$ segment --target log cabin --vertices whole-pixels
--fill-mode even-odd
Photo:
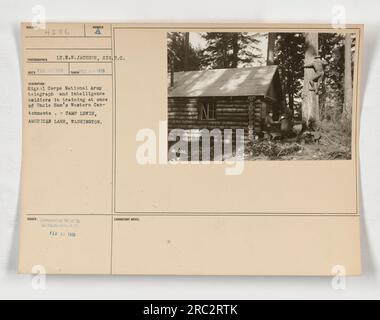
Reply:
[[[175,129],[193,130],[198,129],[219,130],[230,129],[244,129],[246,141],[254,140],[254,136],[262,134],[264,121],[269,112],[273,112],[273,119],[278,121],[282,108],[282,94],[278,65],[265,66],[246,68],[220,69],[196,71],[177,72],[169,76],[168,101],[168,131]]]

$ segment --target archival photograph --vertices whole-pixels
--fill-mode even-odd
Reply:
[[[190,32],[171,32],[167,34],[168,60],[168,143],[170,160],[184,160],[199,161],[210,160],[225,160],[239,154],[245,160],[351,160],[352,138],[353,83],[356,40],[355,34],[345,33],[306,33]]]

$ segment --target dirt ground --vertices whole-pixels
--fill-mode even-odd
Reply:
[[[283,141],[266,143],[267,147],[265,151],[262,149],[258,151],[256,147],[254,152],[252,149],[246,155],[246,160],[333,160],[338,159],[343,160],[347,160],[351,159],[351,153],[345,146],[333,146],[329,144],[324,144],[321,142],[318,144],[305,144],[293,142],[290,143]]]
[[[275,141],[262,139],[249,144],[246,148],[245,156],[246,160],[351,160],[351,129],[348,124],[326,122],[322,124],[318,131],[308,133],[312,138],[305,138],[305,135],[298,135],[292,138]],[[312,137],[317,137],[316,140]]]

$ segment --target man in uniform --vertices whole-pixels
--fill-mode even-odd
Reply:
[[[274,123],[273,117],[273,113],[271,110],[262,120],[263,139],[271,139],[271,135],[272,127]]]
[[[265,131],[270,131],[272,127],[274,122],[273,119],[273,113],[274,112],[270,111],[264,120],[265,127]]]
[[[280,118],[280,128],[282,136],[285,137],[285,138],[290,136],[293,129],[293,113],[287,106]]]
[[[314,59],[311,64],[305,65],[304,68],[309,68],[314,70],[315,74],[310,81],[310,91],[314,91],[318,96],[319,92],[320,84],[321,84],[324,78],[325,72],[324,70],[328,63],[324,60],[322,60],[321,56],[317,55]]]

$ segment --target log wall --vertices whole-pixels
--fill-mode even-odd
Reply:
[[[223,97],[219,98],[215,98],[216,108],[216,120],[200,120],[199,113],[199,106],[204,99],[194,98],[168,98],[168,118],[169,130],[176,129],[206,129],[211,130],[217,128],[222,130],[225,129],[248,129],[248,100],[246,97],[236,98]]]

